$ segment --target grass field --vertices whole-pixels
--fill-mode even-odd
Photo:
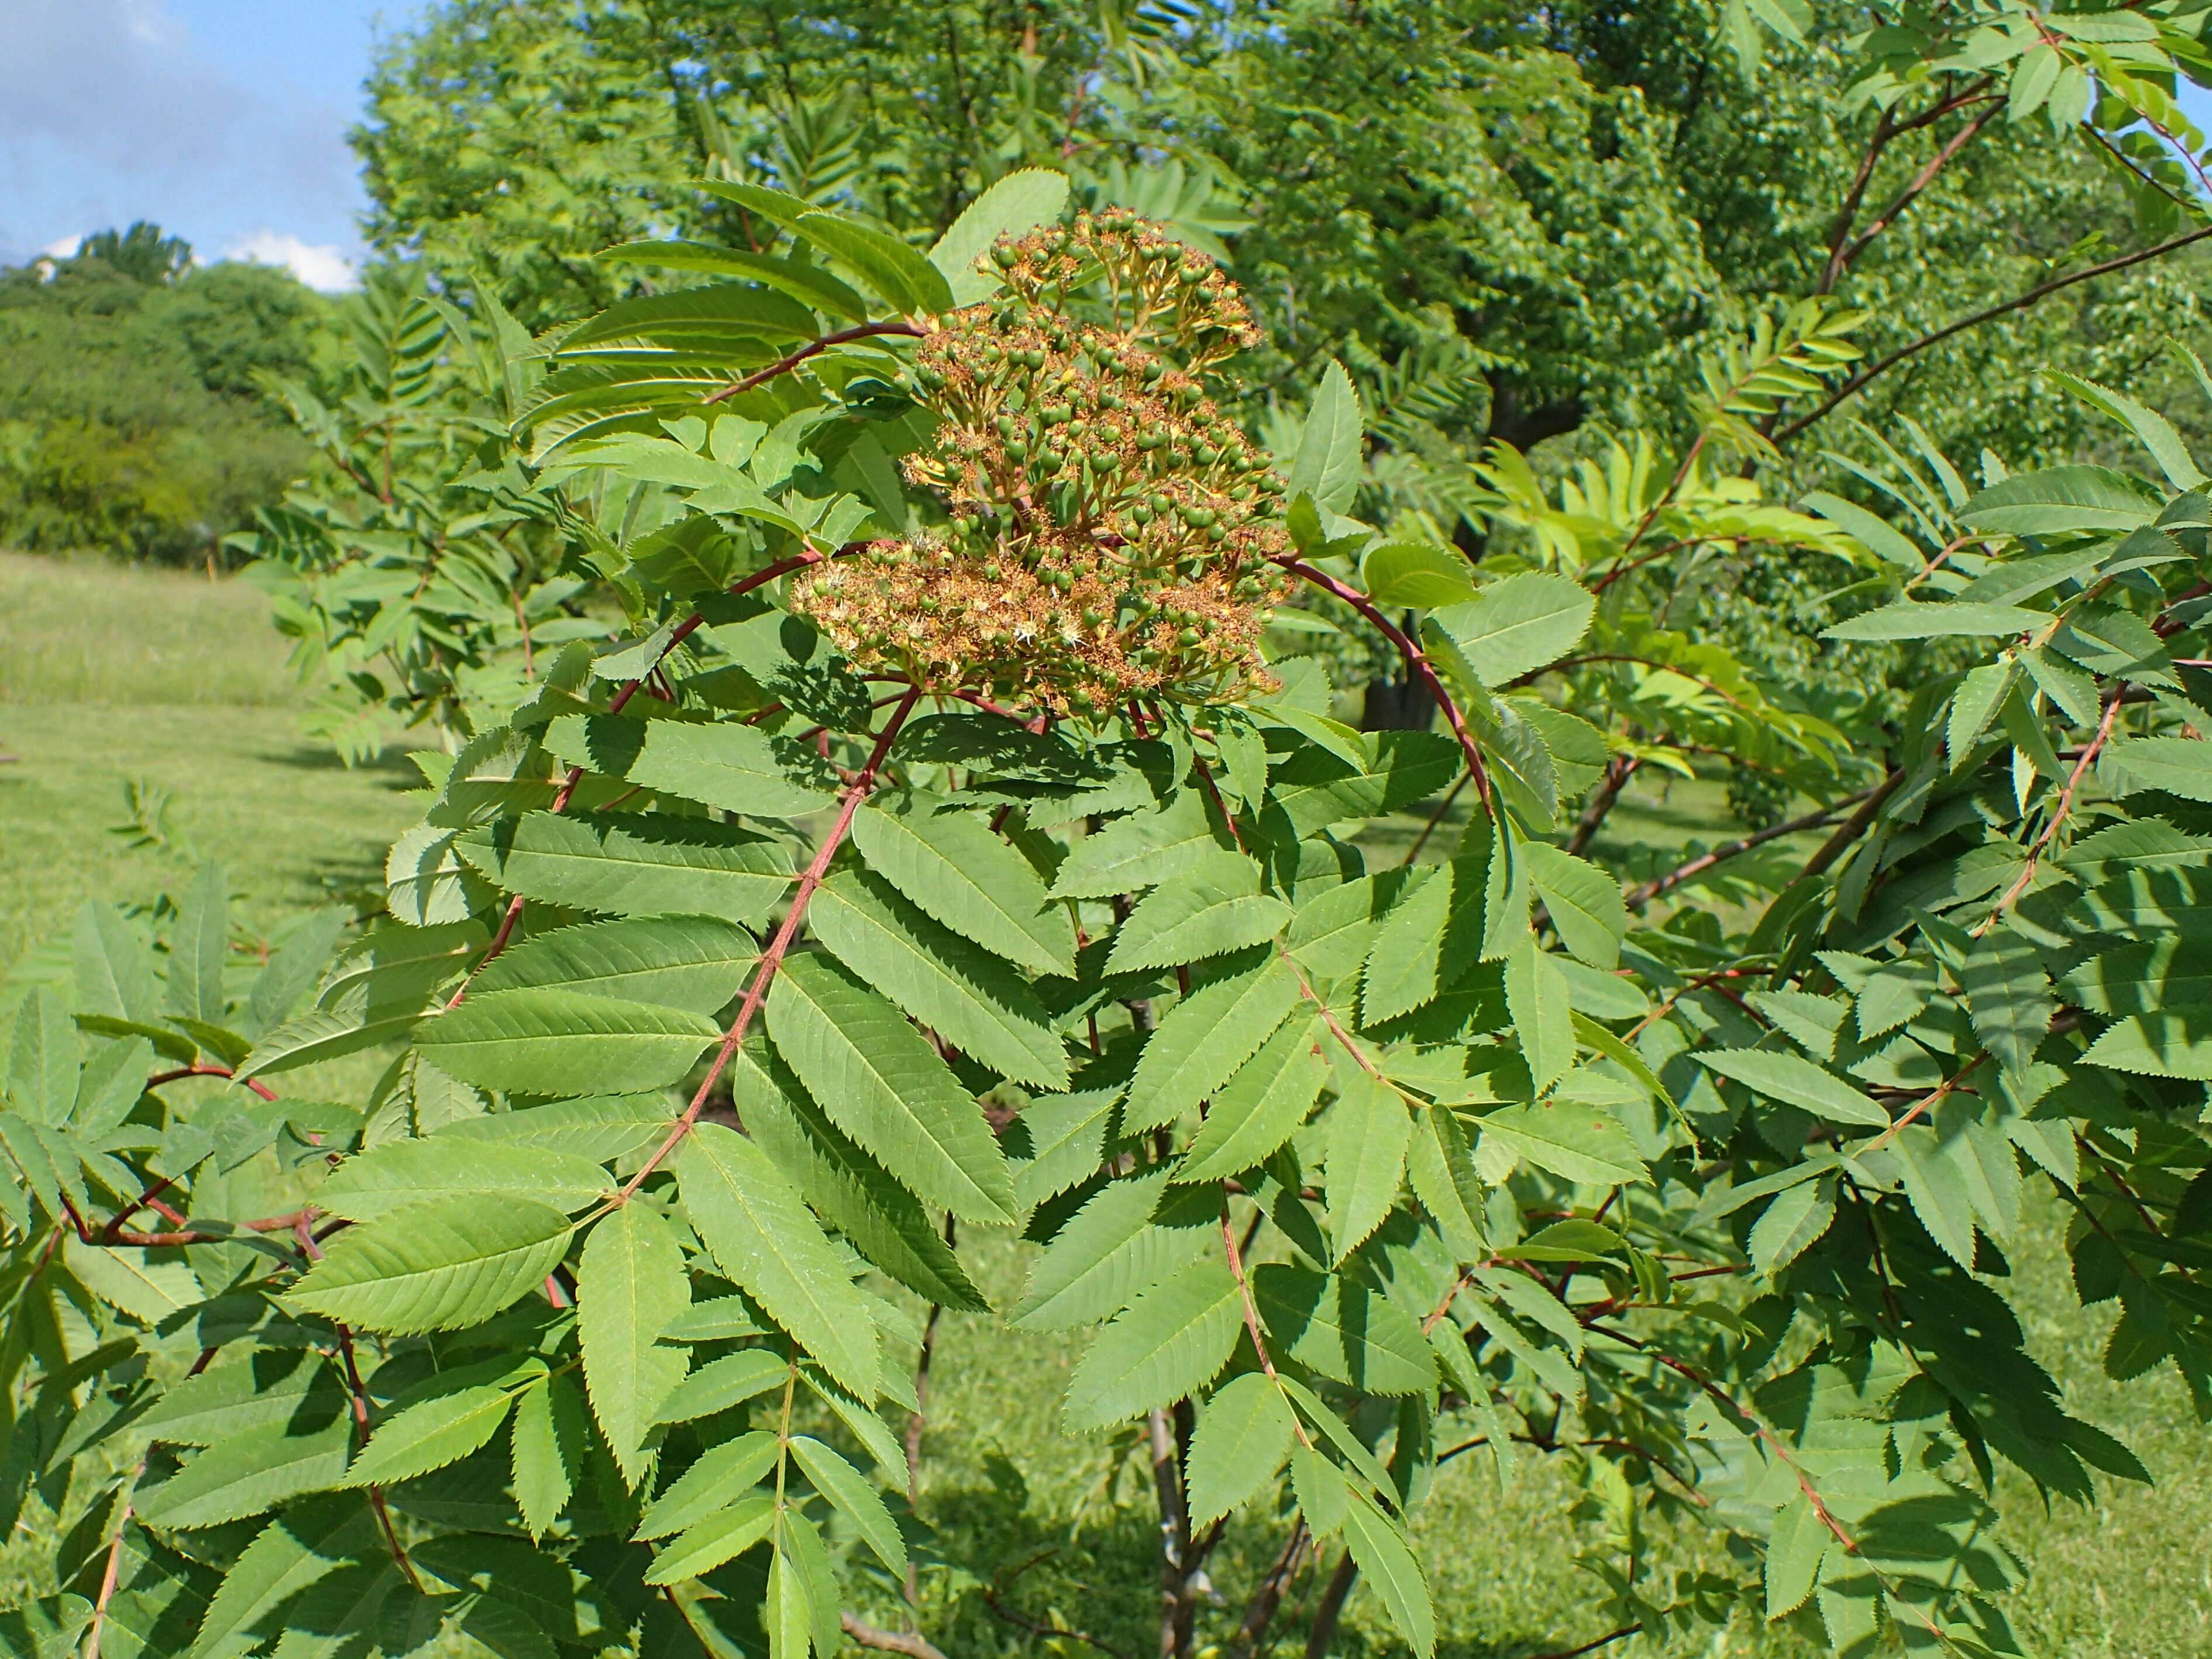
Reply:
[[[185,850],[132,849],[108,828],[124,820],[124,785],[143,780],[173,791],[173,840],[222,855],[250,916],[270,918],[376,877],[384,844],[415,815],[404,757],[349,772],[294,729],[298,702],[258,595],[237,583],[0,556],[0,750],[17,757],[0,769],[0,970],[97,893],[143,899],[188,879],[193,860]],[[933,1365],[923,1509],[949,1566],[926,1579],[936,1603],[1042,1556],[1006,1588],[1005,1606],[1036,1623],[1078,1626],[1129,1659],[1151,1652],[1158,1537],[1146,1476],[1099,1443],[1069,1442],[1058,1428],[1058,1396],[1076,1353],[1071,1344],[947,1319]],[[2097,1364],[2109,1312],[2081,1313],[2068,1294],[2055,1207],[2044,1206],[2014,1257],[2036,1352],[2064,1383],[2071,1407],[2122,1435],[2160,1478],[2155,1490],[2109,1485],[2096,1508],[2042,1507],[2022,1481],[2008,1480],[2008,1538],[2033,1575],[2013,1615],[2034,1649],[2058,1659],[2212,1655],[2212,1460],[2179,1384],[2168,1373],[2123,1394]],[[1571,1648],[1603,1632],[1589,1579],[1575,1567],[1569,1488],[1556,1473],[1532,1461],[1502,1493],[1479,1458],[1446,1468],[1418,1522],[1417,1540],[1438,1591],[1441,1651],[1449,1659],[1519,1659]],[[1614,822],[1656,838],[1719,840],[1732,833],[1717,787],[1680,784],[1669,794],[1632,793]],[[950,1655],[1088,1651],[996,1620],[970,1595],[956,1620],[933,1622],[930,1632]],[[1780,1659],[1804,1650],[1747,1625],[1704,1642],[1659,1650],[1637,1641],[1608,1650],[1643,1659]],[[1231,1605],[1212,1622],[1219,1636],[1277,1537],[1273,1523],[1253,1520],[1234,1528],[1212,1574]],[[972,1249],[986,1291],[1003,1304],[1018,1292],[1027,1248],[985,1237]],[[1364,1656],[1391,1648],[1378,1609],[1356,1594],[1334,1651]],[[1411,844],[1415,820],[1375,837],[1380,857]],[[1694,1558],[1662,1534],[1657,1553],[1669,1566]],[[1456,812],[1427,849],[1449,852]]]

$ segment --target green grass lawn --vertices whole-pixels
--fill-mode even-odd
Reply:
[[[0,769],[0,969],[59,928],[93,893],[144,900],[190,878],[190,851],[131,848],[108,828],[125,820],[124,785],[139,780],[172,791],[171,839],[223,858],[249,918],[267,920],[377,878],[386,842],[413,817],[414,769],[402,757],[349,772],[295,730],[299,702],[258,594],[236,582],[0,556],[0,750],[17,757]],[[1078,1345],[948,1317],[935,1355],[922,1506],[947,1566],[925,1577],[933,1604],[1035,1561],[1004,1589],[1005,1607],[1035,1622],[1081,1627],[1131,1659],[1152,1651],[1158,1534],[1146,1470],[1104,1442],[1062,1435],[1057,1402]],[[2124,1391],[2103,1378],[2098,1360],[2110,1312],[2081,1313],[2068,1294],[2056,1206],[2043,1206],[2013,1254],[2035,1349],[2064,1384],[2071,1407],[2122,1434],[2160,1479],[2155,1490],[2106,1483],[2094,1510],[2062,1504],[2046,1512],[2023,1481],[2008,1481],[2008,1537],[2033,1575],[2013,1613],[2033,1648],[2055,1656],[2212,1656],[2212,1456],[2171,1373]],[[1449,1465],[1419,1516],[1415,1535],[1437,1590],[1441,1650],[1449,1659],[1516,1659],[1573,1647],[1603,1632],[1591,1580],[1575,1567],[1571,1488],[1557,1472],[1529,1459],[1504,1492],[1479,1457]],[[1715,842],[1738,833],[1716,784],[1631,789],[1608,833]],[[950,1655],[1095,1652],[999,1622],[971,1595],[956,1619],[933,1618],[931,1632]],[[1275,1522],[1252,1518],[1232,1528],[1212,1572],[1228,1604],[1208,1626],[1220,1638],[1279,1534]],[[1669,1659],[1779,1659],[1802,1648],[1746,1626],[1671,1650],[1627,1643],[1611,1651]],[[1018,1295],[1029,1248],[987,1234],[969,1241],[983,1288],[1002,1304]],[[1391,1648],[1378,1608],[1355,1594],[1335,1651],[1364,1656]],[[1372,833],[1370,858],[1401,859],[1421,827],[1419,817]],[[1695,1560],[1696,1539],[1660,1537],[1657,1555],[1670,1567]],[[1449,856],[1462,813],[1455,809],[1421,856]],[[347,1078],[358,1089],[374,1071],[365,1063]]]

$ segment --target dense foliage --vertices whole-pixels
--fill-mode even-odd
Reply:
[[[266,372],[299,375],[309,368],[325,301],[283,271],[241,263],[193,268],[187,246],[149,225],[88,237],[75,257],[0,271],[0,349],[9,369],[0,379],[0,543],[34,550],[98,549],[192,562],[218,558],[217,543],[283,489],[307,461],[306,447],[262,398],[257,378]]]
[[[1233,263],[1045,169],[1005,172],[921,250],[865,217],[753,179],[710,137],[713,221],[620,245],[592,268],[657,273],[650,288],[533,335],[497,299],[376,289],[337,396],[290,395],[337,479],[265,517],[258,542],[288,629],[347,678],[356,716],[420,708],[452,735],[365,927],[319,914],[265,941],[234,938],[220,868],[151,916],[92,903],[18,1012],[8,1056],[0,1194],[0,1518],[52,1538],[53,1593],[0,1619],[11,1648],[51,1656],[827,1655],[848,1640],[911,1656],[1079,1632],[1006,1613],[913,1509],[930,1352],[1012,1326],[1079,1345],[1060,1406],[1065,1428],[1147,1472],[1158,1510],[1158,1650],[1263,1652],[1288,1623],[1318,1659],[1355,1589],[1425,1659],[1439,1625],[1410,1532],[1444,1460],[1559,1458],[1586,1492],[1592,1650],[1774,1625],[1837,1653],[2014,1654],[2007,1483],[2063,1503],[2151,1473],[2037,1363],[2010,1283],[2031,1194],[2065,1212],[2075,1294],[2118,1309],[2102,1363],[2122,1382],[2170,1364],[2212,1418],[2205,949],[2187,936],[2212,902],[2212,478],[2152,392],[2041,367],[2122,465],[1952,454],[1920,424],[1859,429],[1802,495],[1779,443],[1887,366],[1838,283],[1856,216],[1808,256],[1831,274],[1712,334],[1657,418],[1549,477],[1507,442],[1393,471],[1440,410],[1431,388],[1329,362],[1291,414]],[[1881,33],[1854,48],[1877,124],[1865,174],[1926,99],[2080,143],[2082,118],[2154,181],[2186,131],[2159,79],[2203,62],[2197,21],[2157,5]],[[1771,826],[1691,854],[1611,842],[1613,810],[1636,775],[1707,765],[1762,782]],[[1382,651],[1434,718],[1370,732],[1340,723],[1331,669]],[[1803,33],[1796,8],[1765,3],[1722,17],[1740,58]],[[974,1271],[977,1237],[1024,1241],[1025,1290],[994,1308]],[[1412,810],[1441,860],[1370,860],[1361,832]],[[362,1098],[284,1093],[324,1060],[385,1057]]]

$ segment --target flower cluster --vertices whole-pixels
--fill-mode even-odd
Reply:
[[[1081,715],[1120,708],[1129,697],[1201,703],[1231,700],[1268,684],[1259,643],[1268,609],[1288,592],[1278,559],[1290,546],[1280,520],[1282,484],[1264,453],[1212,401],[1200,376],[1260,337],[1239,294],[1212,261],[1129,214],[1115,211],[997,244],[988,257],[1006,284],[999,297],[930,322],[914,371],[926,403],[942,420],[931,447],[906,459],[908,479],[937,492],[951,515],[943,531],[871,545],[864,561],[817,568],[795,581],[792,602],[860,665]]]

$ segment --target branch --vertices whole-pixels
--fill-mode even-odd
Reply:
[[[679,645],[702,624],[702,616],[696,611],[677,627],[653,660],[639,677],[625,683],[609,702],[607,714],[619,714]],[[842,556],[860,544],[849,544],[827,554],[810,547],[805,551],[775,562],[732,585],[727,591],[730,597],[739,597],[782,576],[830,558]],[[511,899],[491,943],[445,1006],[447,1012],[459,1005],[474,977],[507,949],[526,903],[520,893]],[[555,815],[566,811],[585,770],[580,765],[570,768],[548,810]]]
[[[1800,873],[1800,880],[1821,873],[1830,867],[1869,825],[1883,805],[1905,778],[1902,768],[1893,769],[1853,813],[1814,854]]]
[[[860,325],[819,337],[773,363],[701,399],[702,404],[712,404],[738,395],[793,369],[815,356],[835,346],[863,338],[887,336],[921,338],[922,330],[910,322],[902,319]]]
[[[1802,816],[1718,847],[1632,890],[1625,898],[1628,909],[1636,910],[1708,869],[1775,840],[1826,824],[1843,805],[1864,799],[1875,792],[1870,788]]]
[[[135,1481],[143,1474],[147,1461],[143,1455],[118,1494],[121,1507],[115,1525],[82,1655],[82,1659],[99,1659],[108,1609],[117,1587],[125,1535],[134,1512]]]
[[[947,1659],[942,1651],[917,1632],[893,1632],[868,1625],[847,1611],[841,1615],[841,1628],[855,1644],[864,1648],[905,1655],[909,1659]]]
[[[165,1084],[191,1077],[210,1077],[234,1080],[234,1072],[230,1068],[214,1064],[197,1063],[153,1074],[148,1079],[144,1087],[149,1090]],[[274,1091],[258,1079],[246,1079],[244,1085],[265,1101],[274,1102],[277,1097]]]
[[[2032,883],[2043,852],[2068,818],[2078,787],[2109,738],[2123,703],[2118,685],[2107,694],[2106,710],[2095,735],[2082,750],[2056,799],[2051,817],[2032,847],[2020,872],[1982,923],[1972,931],[1977,939],[1987,933],[2001,916]]]
[[[1931,185],[1941,170],[2006,106],[2003,100],[1993,99],[1981,114],[1947,141],[1891,203],[1880,213],[1866,230],[1844,250],[1837,264],[1838,271],[1846,267],[1922,193]]]
[[[1912,341],[1853,375],[1814,410],[1780,428],[1773,436],[1777,444],[1790,441],[1825,416],[1881,374],[1935,344],[1995,319],[2027,307],[2065,288],[2165,256],[2212,235],[2212,225],[2206,225],[2148,249],[2139,251],[2045,282],[2013,299],[1986,308]]]
[[[1400,653],[1411,672],[1422,680],[1440,707],[1467,759],[1479,793],[1486,809],[1492,799],[1486,769],[1457,705],[1422,651],[1369,600],[1367,597],[1342,581],[1292,556],[1275,561],[1287,569],[1347,604],[1384,635]]]
[[[1642,763],[1640,757],[1628,755],[1616,755],[1608,762],[1605,775],[1581,815],[1565,850],[1577,857],[1587,851],[1628,781]]]
[[[1246,1659],[1256,1650],[1278,1611],[1285,1587],[1311,1537],[1302,1514],[1296,1518],[1282,1550],[1254,1593],[1229,1646],[1230,1654]]]
[[[618,1201],[627,1201],[691,1129],[763,1002],[769,985],[789,949],[813,894],[820,885],[859,809],[870,793],[890,749],[922,692],[918,686],[911,689],[884,726],[861,771],[846,793],[836,819],[799,883],[798,889],[775,938],[762,956],[753,981],[734,1019],[695,1096],[660,1145],[620,1190]]]

